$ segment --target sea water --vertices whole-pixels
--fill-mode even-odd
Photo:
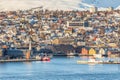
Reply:
[[[29,62],[20,62],[4,63],[0,63],[0,80],[120,80],[120,65],[118,64],[94,64],[90,65],[86,64],[77,64],[77,60],[79,60],[82,58],[78,57],[74,57],[70,58],[64,57],[53,57],[50,62],[43,62],[39,61]]]

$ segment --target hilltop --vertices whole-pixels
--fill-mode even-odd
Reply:
[[[0,0],[0,11],[5,11],[16,10],[20,10],[29,9],[31,8],[43,6],[44,9],[57,10],[88,10],[90,7],[95,6],[99,8],[100,9],[102,9],[108,7],[113,7],[115,9],[120,9],[119,4],[120,4],[120,0]]]

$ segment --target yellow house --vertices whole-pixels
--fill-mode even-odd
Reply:
[[[93,55],[96,54],[96,50],[92,48],[89,50],[89,55]]]

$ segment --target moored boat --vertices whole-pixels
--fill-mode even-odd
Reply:
[[[50,58],[46,56],[41,59],[43,61],[50,61]]]

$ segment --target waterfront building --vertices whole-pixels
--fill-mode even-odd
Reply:
[[[15,59],[20,58],[18,59],[23,58],[25,57],[23,56],[25,56],[23,51],[18,49],[5,49],[3,52],[4,58],[5,56],[8,60],[8,58],[11,59]]]
[[[82,48],[81,53],[83,55],[88,55],[88,50],[86,48]]]
[[[106,54],[105,50],[102,48],[99,50],[99,54],[104,55]]]
[[[96,54],[96,50],[94,48],[90,48],[92,49],[89,49],[89,55],[95,55]]]

